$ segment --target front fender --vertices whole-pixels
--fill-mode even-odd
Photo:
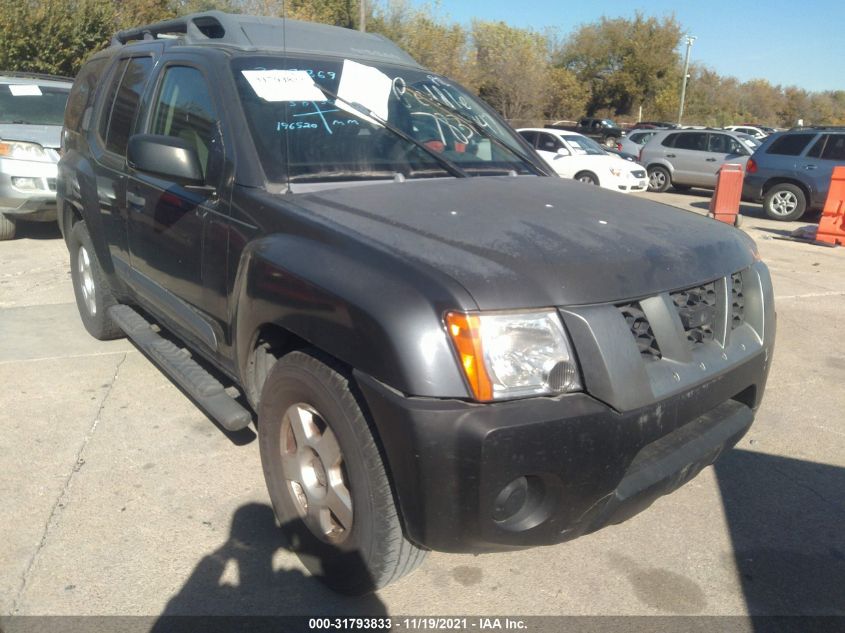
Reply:
[[[443,314],[448,310],[477,308],[469,294],[451,278],[359,244],[329,245],[300,235],[274,234],[254,241],[246,247],[240,260],[234,291],[235,352],[241,376],[245,376],[257,333],[267,324],[277,325],[350,366],[373,377],[391,387],[409,395],[450,398],[466,398],[470,395],[459,369],[442,321]]]

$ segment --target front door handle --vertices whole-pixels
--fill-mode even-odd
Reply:
[[[808,164],[810,165],[805,165],[804,168],[806,170],[813,170],[817,169],[817,165],[813,164]]]
[[[707,158],[706,161],[709,162],[715,162],[718,160],[715,158]]]
[[[674,154],[666,154],[666,157],[669,158],[674,158],[677,156]]]

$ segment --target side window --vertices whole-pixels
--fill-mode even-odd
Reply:
[[[819,158],[821,156],[822,150],[829,135],[822,135],[813,145],[807,153],[807,157],[815,158]]]
[[[590,123],[591,123],[590,119],[583,119],[579,122],[579,126],[584,127],[589,127]]]
[[[800,133],[796,134],[788,134],[781,137],[772,142],[767,151],[768,154],[795,156],[800,155],[814,137],[816,133]]]
[[[214,130],[217,118],[208,86],[204,77],[200,71],[194,68],[182,66],[167,67],[154,107],[150,133],[181,138],[196,148],[204,174],[206,176],[214,135]]]
[[[537,133],[532,131],[522,131],[518,133],[533,147],[537,146],[536,145]]]
[[[661,144],[666,147],[675,147],[675,144],[680,134],[674,133],[676,134],[670,134],[666,136],[663,140]]]
[[[840,162],[845,162],[845,134],[831,134],[822,154],[822,159],[827,160],[832,160]]]
[[[120,155],[125,155],[126,149],[139,108],[140,97],[152,67],[152,57],[139,57],[130,59],[122,78],[114,100],[106,138],[106,149]]]
[[[127,58],[119,61],[113,73],[110,77],[110,82],[108,90],[105,96],[98,124],[98,130],[100,138],[104,140],[107,135],[110,118],[119,85],[129,61]]]
[[[556,152],[559,148],[563,146],[559,139],[550,134],[544,133],[540,133],[538,138],[537,149],[550,152]]]
[[[725,154],[729,153],[729,143],[730,137],[723,134],[709,134],[709,140],[708,151],[712,152]]]
[[[695,132],[688,132],[690,133],[679,134],[676,139],[674,147],[678,149],[682,149],[698,151],[707,151],[707,136],[705,133]]]
[[[85,65],[78,75],[70,92],[65,112],[64,124],[67,129],[74,131],[79,131],[83,123],[83,117],[92,106],[96,89],[108,59],[96,59]],[[85,128],[87,129],[89,121],[85,120]]]

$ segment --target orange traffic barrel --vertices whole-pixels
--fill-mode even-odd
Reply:
[[[726,163],[719,169],[716,187],[710,202],[710,215],[718,220],[739,227],[740,221],[739,209],[742,190],[744,173],[742,165],[738,164]]]
[[[845,245],[845,166],[835,166],[833,172],[828,193],[816,235],[816,241],[832,244]]]

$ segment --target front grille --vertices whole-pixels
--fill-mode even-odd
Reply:
[[[640,354],[645,357],[650,358],[659,359],[661,355],[657,342],[651,327],[645,314],[642,310],[638,302],[623,304],[617,306],[624,318],[637,344]]]
[[[676,292],[670,295],[677,309],[683,325],[688,344],[692,348],[707,341],[713,340],[717,315],[716,302],[716,286],[715,281],[705,285]]]
[[[637,170],[631,172],[634,178],[645,178],[646,176],[646,171],[644,170]]]
[[[731,295],[731,329],[735,329],[744,323],[744,316],[745,300],[743,292],[742,274],[738,272],[731,275],[732,284]]]

